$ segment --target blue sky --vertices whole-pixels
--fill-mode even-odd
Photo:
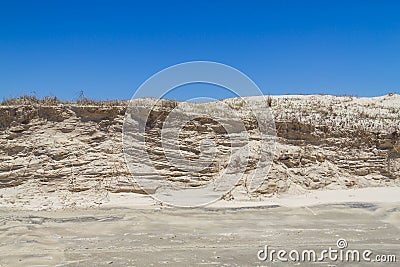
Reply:
[[[0,97],[4,98],[34,93],[38,96],[54,95],[64,99],[76,99],[82,89],[87,97],[98,99],[129,99],[139,85],[156,72],[174,64],[196,60],[206,60],[224,63],[241,70],[257,83],[265,94],[307,94],[311,93],[342,94],[365,96],[383,95],[389,92],[400,92],[400,1],[203,1],[48,1],[0,1]],[[200,95],[205,91],[216,97],[225,97],[224,93],[214,91],[212,87],[188,86],[188,90],[174,95]]]

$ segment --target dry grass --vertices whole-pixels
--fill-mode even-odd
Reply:
[[[54,96],[47,96],[42,98],[38,98],[35,96],[27,95],[22,96],[14,98],[7,98],[0,102],[0,106],[22,106],[26,105],[35,106],[45,106],[68,105],[91,106],[99,106],[103,107],[112,106],[127,106],[128,101],[124,100],[96,100],[84,97],[80,97],[75,101],[63,101]]]
[[[56,105],[61,103],[61,101],[56,97],[48,97],[38,98],[35,96],[26,95],[16,98],[12,98],[4,99],[1,103],[0,101],[0,105],[5,106],[26,105],[41,105],[39,104],[46,105]]]

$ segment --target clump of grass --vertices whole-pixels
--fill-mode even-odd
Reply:
[[[227,103],[230,108],[236,110],[238,110],[244,107],[246,103],[245,102],[245,101],[239,99],[235,99]]]
[[[269,96],[268,95],[267,100],[268,107],[272,107],[272,98],[273,97]]]

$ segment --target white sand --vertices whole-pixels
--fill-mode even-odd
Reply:
[[[210,207],[217,207],[221,208],[232,207],[251,207],[277,205],[287,207],[307,207],[328,204],[353,203],[398,203],[400,206],[400,187],[378,187],[374,188],[366,188],[342,190],[332,190],[310,191],[304,194],[296,195],[285,194],[261,200],[253,201],[226,201],[222,200],[207,206]]]
[[[19,210],[49,210],[89,208],[126,208],[149,209],[156,208],[161,206],[160,202],[147,195],[131,193],[109,193],[105,195],[101,192],[92,190],[76,193],[62,191],[46,192],[44,188],[39,188],[28,182],[26,184],[11,188],[0,189],[0,208]],[[307,191],[300,194],[288,193],[274,196],[269,198],[265,197],[250,200],[247,198],[237,198],[231,201],[221,200],[206,206],[206,208],[226,208],[249,207],[260,207],[273,205],[277,205],[287,207],[305,207],[328,204],[345,203],[398,203],[400,206],[400,187],[374,187],[372,188],[367,188],[340,190],[329,190]]]

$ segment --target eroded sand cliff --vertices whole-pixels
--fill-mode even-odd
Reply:
[[[45,208],[79,205],[83,202],[96,205],[107,202],[108,193],[145,193],[132,179],[124,160],[121,137],[127,102],[73,103],[18,101],[4,102],[0,108],[0,204],[8,206],[26,206],[39,195],[43,195],[41,206]],[[372,98],[342,97],[319,95],[304,96],[273,96],[271,102],[277,134],[277,146],[272,166],[262,186],[254,193],[250,194],[241,182],[225,199],[248,199],[285,193],[300,194],[308,190],[337,189],[396,186],[400,185],[400,95],[389,95]],[[157,144],[156,139],[150,140],[152,159],[157,166],[157,170],[170,179],[194,187],[210,179],[223,169],[230,143],[225,140],[224,133],[212,120],[199,120],[186,128],[184,154],[196,156],[201,136],[217,138],[220,158],[196,179],[172,168],[158,152],[161,148]],[[262,107],[260,97],[223,100],[234,109],[239,111],[249,105],[253,108]],[[166,99],[156,116],[149,118],[157,137],[157,123],[177,104]],[[257,124],[249,117],[246,123],[250,130]],[[57,198],[46,198],[52,194],[56,194]]]

